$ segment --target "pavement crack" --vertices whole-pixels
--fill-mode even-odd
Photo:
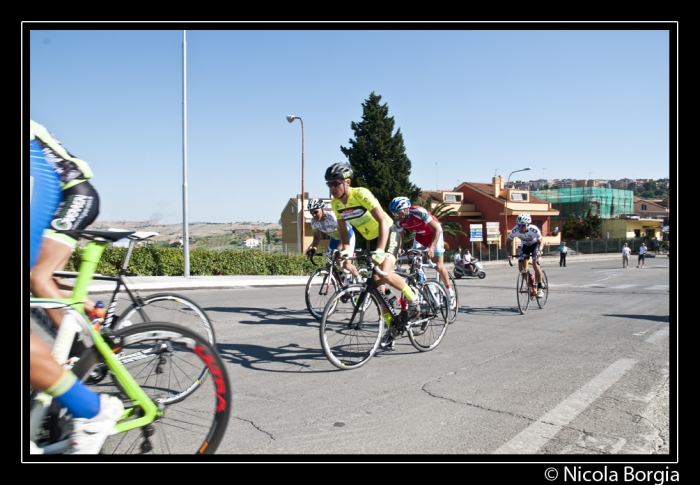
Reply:
[[[262,433],[266,435],[271,439],[269,440],[275,441],[275,437],[270,433],[264,430],[257,425],[253,421],[235,416],[234,417],[234,418],[240,421],[247,423],[253,427],[253,428]]]

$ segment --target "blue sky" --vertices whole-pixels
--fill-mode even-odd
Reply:
[[[183,221],[183,29],[186,35],[187,152],[187,209],[189,222],[277,222],[288,199],[301,191],[301,123],[287,123],[286,114],[300,116],[304,123],[304,187],[311,197],[328,196],[322,175],[328,165],[347,160],[340,150],[354,135],[349,124],[362,120],[362,104],[373,91],[382,97],[404,138],[406,153],[412,164],[411,181],[425,190],[450,190],[463,181],[490,183],[493,176],[530,166],[533,170],[514,175],[511,179],[570,178],[580,179],[667,178],[678,164],[669,111],[677,109],[675,58],[669,59],[670,44],[675,46],[678,38],[659,24],[615,25],[620,30],[598,30],[601,24],[584,24],[585,30],[572,30],[568,24],[552,24],[544,31],[527,24],[504,24],[498,31],[488,24],[469,24],[443,31],[438,24],[387,25],[388,30],[326,24],[305,31],[295,24],[163,24],[109,25],[68,25],[36,23],[23,39],[24,89],[25,114],[46,126],[74,155],[87,160],[95,174],[93,183],[101,197],[100,221],[130,220],[175,223]]]

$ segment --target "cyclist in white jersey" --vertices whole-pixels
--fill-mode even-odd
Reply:
[[[519,271],[523,271],[523,255],[527,254],[531,255],[532,267],[534,270],[538,292],[537,297],[543,297],[542,273],[539,263],[540,246],[542,235],[538,227],[531,224],[532,220],[529,214],[524,213],[517,216],[516,221],[516,225],[509,234],[506,242],[506,246],[509,260],[511,259],[512,249],[512,241],[516,236],[521,240],[521,244],[518,259],[518,265]]]
[[[349,242],[347,245],[343,245],[340,240],[340,234],[338,231],[338,221],[333,211],[327,211],[323,200],[315,198],[308,201],[307,207],[312,216],[311,224],[314,236],[312,243],[305,253],[308,257],[313,257],[316,253],[320,238],[321,232],[327,234],[331,237],[326,255],[338,251],[345,250],[350,255],[354,254],[355,242],[355,236],[352,227],[349,223],[345,222],[348,228]],[[342,267],[353,275],[355,281],[360,281],[358,270],[350,260],[345,260]]]

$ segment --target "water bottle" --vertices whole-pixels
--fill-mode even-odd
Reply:
[[[536,284],[534,275],[531,272],[530,275],[530,279],[533,286],[537,285]]]
[[[103,322],[105,318],[106,312],[104,306],[104,304],[101,300],[96,302],[95,307],[89,312],[88,316],[90,321],[95,329],[99,331]]]
[[[390,304],[390,305],[394,306],[396,302],[397,298],[396,296],[392,294],[392,292],[389,288],[385,288],[384,294],[386,295]]]
[[[422,268],[423,267],[423,263],[422,258],[417,255],[416,256],[416,268],[418,272],[419,277],[419,281],[422,283],[425,282],[425,274]]]

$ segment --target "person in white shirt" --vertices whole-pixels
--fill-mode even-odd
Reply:
[[[472,261],[472,257],[469,250],[467,249],[466,249],[462,257],[462,261],[463,267],[473,273],[476,271],[474,263]]]
[[[625,243],[622,249],[623,267],[624,268],[628,268],[629,266],[629,257],[631,253],[631,247],[630,249],[627,243]]]
[[[644,265],[645,255],[647,251],[646,243],[642,243],[642,244],[639,249],[638,263],[637,268],[643,268]]]

